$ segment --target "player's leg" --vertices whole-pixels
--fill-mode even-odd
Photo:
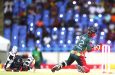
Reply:
[[[86,61],[84,56],[80,56],[79,59],[76,60],[78,64],[77,67],[79,72],[86,73],[90,72],[90,68],[87,66]]]
[[[4,69],[6,69],[8,67],[9,61],[6,61],[5,66],[4,64]]]
[[[68,60],[54,66],[51,70],[53,72],[57,71],[66,66],[70,65],[74,62],[75,58],[74,60],[75,56],[74,54],[70,54],[69,58],[68,59]]]
[[[11,63],[8,61],[7,61],[4,67],[5,70],[7,71],[11,71],[11,67],[10,69]]]
[[[11,71],[11,66],[13,62],[13,60],[7,60],[5,64],[4,69],[7,71]]]
[[[40,69],[41,67],[40,66],[40,62],[38,61],[36,61],[34,66],[35,66],[36,69]]]
[[[5,70],[9,68],[11,65],[13,61],[13,58],[15,58],[11,55],[9,55],[5,64],[4,68]]]

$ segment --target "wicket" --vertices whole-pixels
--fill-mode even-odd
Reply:
[[[108,45],[104,44],[103,46],[102,44],[102,57],[103,61],[101,67],[103,68],[101,68],[103,73],[110,73],[110,59],[109,61],[110,57],[110,45]]]

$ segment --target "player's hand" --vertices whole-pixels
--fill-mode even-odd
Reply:
[[[94,52],[95,51],[101,51],[102,49],[102,44],[100,44],[93,47]]]

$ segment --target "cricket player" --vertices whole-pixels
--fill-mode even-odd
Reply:
[[[23,56],[17,55],[16,56],[17,52],[17,48],[18,50],[17,46],[13,46],[12,50],[9,52],[9,55],[5,64],[4,69],[7,71],[16,71],[14,72],[23,71],[27,71],[31,69],[31,65],[34,60],[34,58],[32,57],[28,57],[26,61],[23,61]]]
[[[43,58],[42,53],[38,47],[34,47],[36,48],[32,51],[32,55],[35,60],[35,62],[34,66],[36,69],[40,69],[42,67],[40,67],[43,61]]]
[[[31,65],[34,59],[32,58],[34,57],[29,57],[25,59],[25,62],[23,56],[19,55],[16,55],[15,58],[10,67],[10,69],[14,71],[14,72],[23,71],[27,71],[32,69],[32,66]]]
[[[65,61],[61,63],[54,66],[51,70],[53,72],[57,71],[64,67],[65,66],[71,65],[74,61],[76,61],[78,65],[77,66],[79,72],[86,73],[90,72],[90,68],[88,67],[86,63],[85,56],[86,51],[89,52],[94,50],[95,49],[91,42],[91,38],[92,38],[96,35],[97,29],[96,27],[91,26],[89,27],[88,28],[88,32],[87,33],[80,36],[80,38],[77,43],[74,47],[70,52],[70,54],[69,58]]]

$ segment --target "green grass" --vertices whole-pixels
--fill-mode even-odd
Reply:
[[[94,69],[90,71],[92,72],[88,73],[81,73],[76,71],[78,70],[74,69],[63,69],[54,73],[52,73],[50,69],[39,69],[41,70],[36,70],[36,72],[10,72],[0,71],[0,75],[115,75],[115,70],[112,70],[112,74],[105,73],[103,74],[100,69]]]

